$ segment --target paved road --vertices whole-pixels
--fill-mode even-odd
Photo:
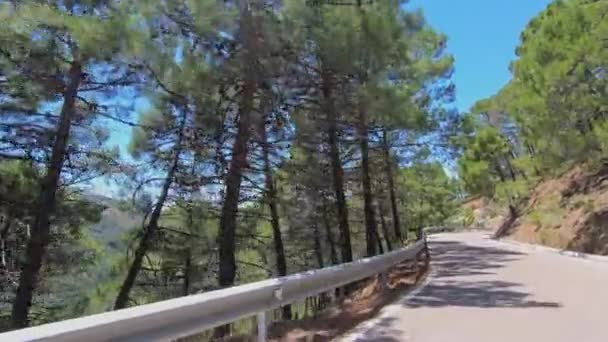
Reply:
[[[577,258],[491,240],[481,233],[464,233],[460,234],[439,234],[430,239],[433,258],[431,274],[427,284],[419,292],[386,307],[376,319],[364,323],[341,340],[363,342],[367,341],[460,342],[608,342],[608,262],[585,260]]]

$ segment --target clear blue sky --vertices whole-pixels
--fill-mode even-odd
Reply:
[[[437,30],[448,36],[448,51],[454,55],[456,60],[454,79],[457,89],[457,106],[459,110],[466,111],[478,100],[495,94],[511,78],[508,68],[511,61],[515,59],[514,51],[519,42],[519,35],[529,21],[549,4],[552,0],[513,0],[509,1],[495,0],[414,0],[406,7],[411,8],[422,8],[429,23]]]

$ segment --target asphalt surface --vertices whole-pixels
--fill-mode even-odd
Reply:
[[[485,233],[436,234],[429,239],[432,256],[431,272],[426,283],[409,295],[383,309],[377,318],[363,323],[340,340],[361,342],[372,341],[388,342],[401,341],[428,342],[550,342],[608,342],[608,257],[605,262],[562,255],[555,252],[490,240]]]

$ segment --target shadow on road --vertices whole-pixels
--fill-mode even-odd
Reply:
[[[446,242],[433,242],[432,247],[432,266],[435,271],[433,281],[416,296],[404,304],[410,307],[432,307],[455,306],[488,308],[493,307],[527,308],[532,307],[540,307],[555,308],[561,305],[555,302],[545,302],[532,300],[530,296],[520,284],[509,282],[491,280],[491,276],[498,269],[525,256],[523,253],[491,247],[472,246],[454,241]]]
[[[354,340],[356,342],[366,342],[370,341],[387,342],[398,342],[403,340],[395,336],[401,336],[402,332],[399,328],[398,318],[394,317],[383,317],[371,328],[364,332],[361,336]]]
[[[452,241],[432,242],[432,262],[436,278],[463,276],[486,275],[493,274],[495,269],[503,267],[509,262],[519,259],[526,254],[490,247],[471,246],[458,242]]]
[[[559,308],[562,304],[555,302],[536,301],[523,285],[513,282],[500,281],[492,275],[509,264],[522,258],[527,254],[488,246],[472,246],[456,241],[435,241],[430,244],[432,252],[432,280],[425,288],[414,297],[399,305],[410,308],[438,308],[451,307],[504,308]],[[359,342],[374,341],[389,342],[408,341],[407,329],[400,317],[402,313],[384,317],[380,317],[378,323],[361,334],[355,341]]]
[[[447,281],[441,284],[430,284],[418,295],[406,304],[409,307],[432,307],[455,306],[488,308],[495,307],[525,308],[534,307],[540,307],[555,308],[560,306],[560,303],[552,302],[536,301],[526,299],[530,296],[528,293],[518,290],[518,284],[514,283],[498,281],[468,282],[454,281]]]

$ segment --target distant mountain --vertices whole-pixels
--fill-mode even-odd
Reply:
[[[82,194],[83,198],[88,201],[100,205],[104,207],[100,221],[91,227],[90,231],[93,237],[103,245],[114,249],[118,248],[122,245],[122,241],[126,233],[140,226],[143,217],[139,214],[126,210],[123,201],[96,193],[87,191]]]
[[[84,192],[81,196],[86,200],[96,204],[99,204],[106,207],[118,207],[120,202],[121,201],[106,196],[95,193],[89,192]]]
[[[108,206],[103,212],[101,216],[101,220],[90,229],[92,236],[100,241],[103,245],[114,249],[119,248],[122,244],[123,238],[127,232],[137,228],[141,225],[142,218],[143,217],[135,213],[123,211],[113,206]]]

